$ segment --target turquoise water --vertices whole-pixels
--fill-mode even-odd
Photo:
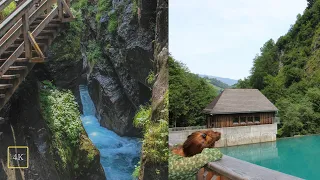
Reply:
[[[83,107],[83,114],[81,118],[83,125],[90,139],[100,152],[100,161],[105,172],[106,176],[108,180],[131,180],[133,176],[131,176],[135,166],[138,162],[140,158],[141,143],[138,138],[121,137],[112,131],[100,126],[99,120],[95,117],[95,107],[89,95],[87,86],[79,85],[81,100]]]
[[[265,167],[298,177],[305,179],[312,180],[320,180],[320,135],[315,135],[311,136],[306,136],[294,138],[288,138],[280,139],[274,142],[263,143],[246,145],[223,148],[220,149],[224,154],[249,162]]]

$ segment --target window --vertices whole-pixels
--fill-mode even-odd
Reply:
[[[233,124],[238,124],[239,122],[239,117],[234,117],[233,120]]]
[[[260,123],[260,117],[255,117],[255,123]]]
[[[242,124],[246,124],[246,117],[240,117],[240,123]]]
[[[253,123],[253,117],[251,116],[252,117],[247,117],[248,124],[249,123]]]

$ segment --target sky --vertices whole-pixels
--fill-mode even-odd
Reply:
[[[227,1],[221,0],[169,0],[169,50],[171,54],[175,59],[184,63],[193,73],[210,75],[235,79],[242,79],[250,75],[250,70],[252,66],[254,57],[260,52],[260,48],[271,38],[276,41],[279,37],[287,33],[291,25],[295,23],[297,15],[303,13],[307,5],[307,0],[231,0]]]

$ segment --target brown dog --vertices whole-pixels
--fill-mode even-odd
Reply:
[[[172,149],[173,153],[184,157],[188,157],[201,153],[204,148],[213,148],[215,144],[215,142],[219,140],[221,137],[221,133],[210,130],[205,130],[207,131],[197,131],[188,136],[187,139],[182,146],[178,146]],[[199,178],[203,178],[204,168],[201,168],[197,176]],[[212,172],[208,172],[206,179],[210,180],[214,175]]]

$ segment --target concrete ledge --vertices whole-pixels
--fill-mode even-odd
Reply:
[[[224,155],[222,159],[218,161],[212,162],[207,164],[207,171],[212,171],[224,177],[234,180],[271,180],[269,179],[276,180],[301,180],[301,178],[300,178],[283,173],[250,163],[225,155]]]
[[[265,124],[261,125],[243,126],[234,127],[212,128],[213,131],[216,131],[221,132],[221,139],[215,144],[217,148],[218,147],[234,146],[239,145],[250,144],[257,143],[275,141],[276,140],[277,128],[277,124]],[[172,144],[182,144],[192,132],[203,130],[209,130],[207,129],[192,129],[194,130],[189,130],[173,131],[169,132],[169,143]]]

